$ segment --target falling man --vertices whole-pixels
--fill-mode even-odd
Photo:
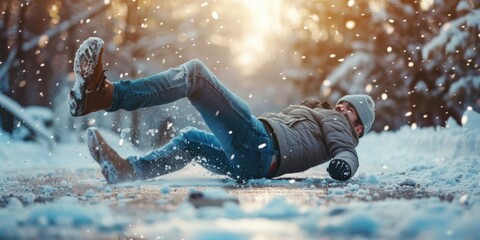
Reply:
[[[278,113],[266,113],[259,117],[252,115],[246,102],[225,87],[213,73],[199,60],[191,60],[179,66],[142,79],[112,82],[106,78],[102,60],[104,49],[104,42],[101,38],[91,37],[82,43],[76,53],[74,64],[76,80],[69,97],[69,105],[71,116],[81,116],[101,110],[110,112],[122,109],[130,111],[142,108],[170,103],[186,97],[200,114],[211,132],[189,127],[182,129],[179,134],[163,146],[143,156],[130,156],[125,159],[109,146],[96,128],[89,128],[87,132],[89,149],[92,156],[99,164],[108,183],[154,178],[181,169],[194,159],[203,167],[214,173],[228,176],[237,180],[279,177],[284,174],[304,171],[310,168],[330,161],[327,171],[333,179],[342,181],[350,179],[360,167],[356,149],[359,139],[371,129],[375,117],[373,100],[370,96],[361,94],[347,95],[339,99],[333,110],[316,100],[307,100],[298,105],[292,105]]]

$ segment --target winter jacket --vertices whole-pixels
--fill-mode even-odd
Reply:
[[[358,144],[358,137],[350,123],[347,116],[333,110],[324,108],[318,100],[307,100],[298,105],[291,105],[279,113],[267,113],[263,115],[259,119],[269,124],[273,131],[278,143],[280,154],[280,162],[275,177],[285,174],[304,171],[310,168],[326,162],[333,159],[340,159],[346,161],[350,167],[352,172],[351,177],[355,174],[359,166],[358,156],[355,148]]]

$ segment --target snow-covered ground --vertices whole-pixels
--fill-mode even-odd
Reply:
[[[464,118],[465,124],[462,128],[451,122],[445,129],[413,129],[406,126],[397,132],[371,133],[361,139],[358,151],[360,158],[360,168],[356,176],[346,183],[337,183],[328,177],[324,165],[278,180],[256,180],[240,188],[232,181],[220,176],[210,175],[198,166],[190,166],[176,173],[150,181],[108,185],[101,179],[97,165],[89,156],[85,143],[59,144],[50,150],[44,145],[13,140],[6,133],[0,133],[0,192],[6,203],[0,210],[0,239],[34,239],[38,238],[59,239],[110,239],[114,236],[138,239],[389,239],[479,239],[480,205],[480,115],[468,110]],[[219,207],[207,207],[195,208],[181,189],[192,191],[200,189],[208,199],[238,199],[238,203],[230,201]],[[51,185],[42,184],[36,193],[26,191],[47,176],[54,179],[60,170],[79,175],[76,181],[65,179]],[[135,196],[129,195],[136,189],[147,189],[158,196],[147,204],[145,200],[134,204]],[[124,144],[116,147],[123,156],[135,153],[135,149]],[[401,193],[410,189],[427,194],[407,198]],[[49,201],[39,202],[35,200],[60,192],[66,193]],[[18,194],[12,193],[12,186],[27,182],[26,186],[14,187],[26,190]],[[184,197],[165,210],[165,206],[173,196]],[[91,186],[79,196],[72,190],[81,186]],[[113,134],[107,136],[108,141],[113,143],[121,141]],[[393,193],[388,197],[379,197],[386,193]]]

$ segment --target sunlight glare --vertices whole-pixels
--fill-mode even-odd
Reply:
[[[429,9],[430,9],[430,7],[434,4],[434,0],[420,0],[420,5],[421,9],[425,11]]]
[[[241,2],[247,11],[242,22],[244,22],[243,37],[237,41],[236,40],[232,46],[232,52],[237,56],[235,62],[240,68],[244,74],[248,75],[254,72],[257,66],[261,66],[263,62],[268,60],[269,52],[274,50],[275,46],[271,43],[274,36],[280,34],[282,31],[282,27],[280,19],[281,13],[282,1],[267,1],[245,0]]]
[[[369,7],[373,13],[376,13],[381,12],[384,7],[385,4],[378,1],[370,1],[369,3]]]

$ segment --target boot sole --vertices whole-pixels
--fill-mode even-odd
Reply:
[[[94,71],[104,47],[104,43],[102,39],[95,37],[90,37],[81,44],[78,49],[75,55],[74,66],[74,71],[76,80],[73,88],[70,92],[69,99],[70,114],[73,116],[81,116],[85,115],[84,112],[86,99],[87,89],[87,80],[93,75]]]

